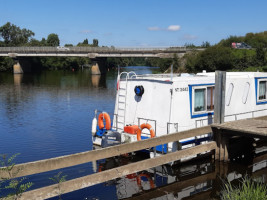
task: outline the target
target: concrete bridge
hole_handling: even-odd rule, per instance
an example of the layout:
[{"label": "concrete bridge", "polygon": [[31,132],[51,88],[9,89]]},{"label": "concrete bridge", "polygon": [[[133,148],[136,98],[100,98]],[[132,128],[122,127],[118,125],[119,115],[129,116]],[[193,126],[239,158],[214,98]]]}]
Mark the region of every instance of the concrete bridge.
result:
[{"label": "concrete bridge", "polygon": [[[148,57],[171,58],[175,56],[182,57],[186,53],[192,51],[192,49],[185,47],[158,47],[144,48],[134,47],[130,48],[100,47],[58,47],[0,47],[0,57],[10,57],[14,58],[15,62],[13,69],[14,73],[21,73],[26,72],[29,67],[29,62],[27,62],[27,57],[87,57],[95,61],[92,70],[92,74],[100,74],[105,72],[105,67],[101,65],[101,59],[109,57]],[[205,49],[198,48],[200,51]]]},{"label": "concrete bridge", "polygon": [[[193,50],[186,47],[168,47],[162,48],[164,47],[138,48],[133,47],[131,48],[126,48],[104,47],[0,47],[0,56],[19,57],[39,57],[37,56],[44,57],[87,57],[91,58],[112,57],[153,57],[168,58],[173,57],[174,54],[181,56],[187,52]],[[199,50],[204,50],[202,49],[196,49]]]}]

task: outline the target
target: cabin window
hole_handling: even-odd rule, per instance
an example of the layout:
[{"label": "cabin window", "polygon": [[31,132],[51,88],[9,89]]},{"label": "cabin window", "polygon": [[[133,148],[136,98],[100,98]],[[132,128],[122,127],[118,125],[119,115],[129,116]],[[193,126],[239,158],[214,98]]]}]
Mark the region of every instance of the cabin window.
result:
[{"label": "cabin window", "polygon": [[258,100],[266,100],[266,85],[267,81],[259,81],[259,94],[258,92],[259,96],[258,94]]},{"label": "cabin window", "polygon": [[206,87],[194,88],[194,100],[193,109],[194,113],[201,112],[213,111],[214,109],[214,86],[210,86],[212,87]]},{"label": "cabin window", "polygon": [[256,105],[267,104],[267,77],[255,77],[255,87],[256,101]]},{"label": "cabin window", "polygon": [[206,106],[204,105],[206,105],[205,98],[206,89],[195,89],[194,98],[195,96],[194,101],[194,112],[204,111]]}]

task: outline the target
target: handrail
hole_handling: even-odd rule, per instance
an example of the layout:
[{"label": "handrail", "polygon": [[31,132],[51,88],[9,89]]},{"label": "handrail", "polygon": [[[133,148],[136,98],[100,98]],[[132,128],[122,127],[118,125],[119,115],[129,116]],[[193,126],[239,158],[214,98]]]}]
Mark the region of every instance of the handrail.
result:
[{"label": "handrail", "polygon": [[[23,176],[50,171],[54,170],[73,166],[93,161],[125,154],[126,153],[132,152],[153,147],[163,144],[169,143],[174,141],[178,141],[186,138],[193,137],[211,132],[211,126],[206,126],[200,128],[183,131],[162,136],[139,141],[105,148],[96,150],[83,152],[70,155],[62,156],[53,158],[15,165],[13,169],[16,173],[13,178]],[[9,177],[6,171],[0,169],[0,177],[5,178]]]}]

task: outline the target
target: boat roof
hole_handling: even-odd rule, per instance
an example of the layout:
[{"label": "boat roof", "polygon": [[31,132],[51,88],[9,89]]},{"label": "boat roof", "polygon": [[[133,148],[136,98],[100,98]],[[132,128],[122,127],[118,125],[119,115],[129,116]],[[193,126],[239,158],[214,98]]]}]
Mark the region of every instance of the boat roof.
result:
[{"label": "boat roof", "polygon": [[[206,79],[214,79],[215,77],[215,72],[201,72],[203,73],[191,74],[187,73],[171,74],[151,74],[135,75],[131,78],[136,79],[150,80],[167,81],[173,81],[171,82],[181,81],[198,80],[203,78]],[[235,78],[247,78],[262,77],[266,77],[267,79],[267,73],[261,72],[227,72],[226,76],[228,77]]]}]

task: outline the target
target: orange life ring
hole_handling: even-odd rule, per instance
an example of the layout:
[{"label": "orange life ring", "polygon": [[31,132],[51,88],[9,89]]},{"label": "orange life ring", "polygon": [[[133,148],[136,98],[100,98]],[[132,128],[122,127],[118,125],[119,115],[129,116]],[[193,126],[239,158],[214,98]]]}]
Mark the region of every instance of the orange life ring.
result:
[{"label": "orange life ring", "polygon": [[155,132],[150,124],[146,123],[143,123],[140,127],[137,132],[137,140],[140,141],[141,140],[141,136],[142,130],[146,128],[147,129],[151,132],[150,133],[151,138],[155,137]]},{"label": "orange life ring", "polygon": [[[111,120],[109,114],[105,112],[103,112],[99,114],[98,121],[98,125],[100,129],[103,129],[105,126],[106,130],[110,130],[111,128]],[[106,123],[105,124],[104,126],[104,119]]]},{"label": "orange life ring", "polygon": [[142,173],[136,176],[138,177],[135,179],[137,179],[137,183],[140,189],[142,185],[141,184],[141,177],[146,177],[148,180],[150,184],[150,189],[153,189],[155,187],[154,183],[152,179],[149,175],[145,173]]}]

